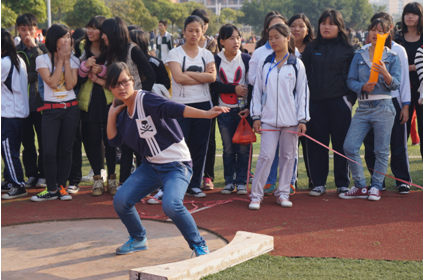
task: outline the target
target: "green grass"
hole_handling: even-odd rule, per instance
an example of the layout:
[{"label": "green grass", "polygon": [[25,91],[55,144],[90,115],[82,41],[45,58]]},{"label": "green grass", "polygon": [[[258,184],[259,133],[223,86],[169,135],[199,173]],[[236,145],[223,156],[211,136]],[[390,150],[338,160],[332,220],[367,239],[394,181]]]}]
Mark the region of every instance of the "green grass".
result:
[{"label": "green grass", "polygon": [[202,278],[204,280],[213,280],[217,279],[222,280],[230,280],[234,279],[253,280],[296,279],[396,279],[423,279],[423,262],[409,261],[388,261],[366,260],[341,259],[327,258],[293,258],[265,255],[253,259],[215,274]]}]

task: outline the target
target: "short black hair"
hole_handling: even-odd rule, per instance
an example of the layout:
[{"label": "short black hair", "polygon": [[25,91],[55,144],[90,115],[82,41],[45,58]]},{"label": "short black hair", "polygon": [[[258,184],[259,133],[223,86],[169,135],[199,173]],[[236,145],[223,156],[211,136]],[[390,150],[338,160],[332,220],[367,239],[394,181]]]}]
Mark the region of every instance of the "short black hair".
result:
[{"label": "short black hair", "polygon": [[161,23],[166,27],[167,27],[168,23],[167,24],[167,20],[163,19],[158,22]]},{"label": "short black hair", "polygon": [[379,13],[375,13],[372,17],[370,21],[371,22],[372,22],[377,19],[380,18],[384,19],[384,20],[388,21],[389,26],[390,25],[392,24],[393,26],[393,19],[391,15],[385,12],[377,12]]},{"label": "short black hair", "polygon": [[142,27],[138,25],[131,25],[127,26],[129,32],[133,30],[138,30],[143,31]]},{"label": "short black hair", "polygon": [[404,34],[408,32],[408,28],[406,24],[405,23],[405,15],[408,13],[412,13],[418,16],[419,18],[417,24],[418,35],[419,34],[421,35],[423,32],[423,24],[422,20],[423,14],[423,7],[420,3],[416,2],[411,2],[404,6],[404,7],[401,19],[402,34]]},{"label": "short black hair", "polygon": [[38,24],[37,18],[36,18],[34,14],[30,13],[25,13],[17,17],[16,22],[17,27],[22,26],[22,25],[31,27],[32,26],[37,26]]},{"label": "short black hair", "polygon": [[199,17],[194,15],[190,15],[192,16],[187,17],[184,22],[184,30],[186,30],[187,25],[193,22],[198,22],[201,26],[202,29],[204,25],[204,21]]},{"label": "short black hair", "polygon": [[200,17],[204,22],[204,24],[208,24],[209,22],[209,17],[207,13],[204,9],[196,9],[190,14],[193,15]]},{"label": "short black hair", "polygon": [[115,87],[118,83],[119,77],[122,71],[126,71],[129,77],[132,77],[129,68],[126,63],[122,62],[117,62],[113,63],[107,67],[106,78],[104,88],[107,89]]}]

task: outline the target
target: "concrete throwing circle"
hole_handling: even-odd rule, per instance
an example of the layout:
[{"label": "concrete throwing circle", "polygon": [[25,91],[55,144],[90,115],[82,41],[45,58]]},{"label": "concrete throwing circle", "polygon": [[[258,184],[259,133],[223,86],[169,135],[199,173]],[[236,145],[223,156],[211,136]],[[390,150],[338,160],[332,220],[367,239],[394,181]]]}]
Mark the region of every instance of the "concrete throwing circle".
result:
[{"label": "concrete throwing circle", "polygon": [[[1,232],[1,275],[3,279],[29,279],[33,280],[82,279],[87,280],[110,279],[128,279],[130,269],[161,264],[189,259],[192,252],[189,248],[187,243],[174,224],[147,220],[143,220],[143,224],[147,231],[148,245],[148,250],[126,255],[115,255],[115,249],[127,241],[128,234],[125,227],[119,219],[94,219],[92,220],[49,222],[2,227]],[[206,241],[211,251],[221,248],[227,244],[222,238],[201,229],[200,233]]]}]

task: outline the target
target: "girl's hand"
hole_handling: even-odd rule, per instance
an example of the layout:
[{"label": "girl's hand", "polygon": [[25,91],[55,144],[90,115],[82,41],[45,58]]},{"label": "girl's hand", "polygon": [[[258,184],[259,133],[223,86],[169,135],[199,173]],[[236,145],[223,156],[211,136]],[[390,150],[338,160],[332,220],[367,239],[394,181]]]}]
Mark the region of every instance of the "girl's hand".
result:
[{"label": "girl's hand", "polygon": [[373,70],[378,73],[385,77],[389,75],[390,75],[387,69],[386,68],[386,67],[382,60],[379,60],[380,64],[380,65],[376,63],[373,63],[372,66]]},{"label": "girl's hand", "polygon": [[402,125],[406,123],[408,121],[409,117],[409,105],[404,105],[402,109],[400,114],[399,119],[401,122],[400,124]]},{"label": "girl's hand", "polygon": [[298,132],[301,134],[299,135],[300,137],[304,135],[302,134],[305,134],[307,129],[306,126],[306,124],[302,123],[300,123],[298,127]]},{"label": "girl's hand", "polygon": [[210,65],[206,67],[206,71],[204,72],[209,73],[210,73],[210,74],[214,72],[215,70],[215,65],[213,64],[211,65]]},{"label": "girl's hand", "polygon": [[72,55],[72,50],[70,44],[70,39],[65,39],[65,41],[63,45],[62,45],[60,49],[57,49],[58,55],[59,60],[66,62],[70,60],[71,53]]},{"label": "girl's hand", "polygon": [[92,66],[92,70],[91,70],[94,74],[98,74],[102,72],[102,70],[103,70],[101,65],[95,64]]},{"label": "girl's hand", "polygon": [[85,64],[86,69],[87,68],[90,68],[94,66],[96,64],[96,60],[95,56],[91,56],[93,57],[88,58]]},{"label": "girl's hand", "polygon": [[126,107],[126,105],[124,104],[118,105],[118,102],[116,98],[114,98],[112,107],[111,105],[109,111],[109,117],[115,117],[121,113]]},{"label": "girl's hand", "polygon": [[206,118],[211,119],[216,117],[222,113],[226,113],[230,111],[230,108],[226,107],[224,107],[214,106],[213,108],[207,111],[205,111],[206,117]]},{"label": "girl's hand", "polygon": [[88,77],[94,82],[98,79],[98,76],[91,71],[88,73]]},{"label": "girl's hand", "polygon": [[238,85],[235,87],[235,91],[237,95],[238,96],[243,97],[247,95],[248,93],[248,86],[244,85]]},{"label": "girl's hand", "polygon": [[241,117],[248,117],[250,113],[250,110],[249,109],[245,109],[241,111],[237,114]]},{"label": "girl's hand", "polygon": [[376,84],[376,82],[370,83],[367,82],[363,85],[362,90],[362,91],[367,92],[371,92],[373,91]]},{"label": "girl's hand", "polygon": [[253,129],[255,133],[260,134],[261,134],[260,130],[261,126],[261,120],[255,120],[253,123]]}]

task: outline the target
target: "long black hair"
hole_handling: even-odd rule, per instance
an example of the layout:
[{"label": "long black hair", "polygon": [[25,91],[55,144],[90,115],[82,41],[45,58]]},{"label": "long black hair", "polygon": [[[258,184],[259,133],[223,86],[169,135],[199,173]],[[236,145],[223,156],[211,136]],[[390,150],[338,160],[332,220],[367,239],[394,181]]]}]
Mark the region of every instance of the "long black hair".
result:
[{"label": "long black hair", "polygon": [[129,32],[132,42],[139,46],[141,50],[145,55],[148,58],[150,56],[148,52],[149,40],[149,38],[145,32],[140,30],[139,30],[134,29]]},{"label": "long black hair", "polygon": [[345,23],[342,14],[338,11],[334,9],[329,9],[324,10],[320,17],[318,21],[318,28],[317,37],[315,41],[313,43],[315,48],[318,45],[323,38],[320,31],[320,24],[326,21],[327,18],[330,18],[330,22],[338,27],[339,33],[338,31],[338,36],[343,44],[346,46],[352,46],[349,42],[348,36],[346,33]]},{"label": "long black hair", "polygon": [[[223,48],[223,47],[220,42],[220,40],[225,40],[231,37],[232,37],[233,32],[236,31],[241,38],[241,34],[237,27],[234,25],[229,23],[224,25],[220,28],[218,38],[217,40],[219,49],[222,50]],[[243,51],[242,46],[242,44],[240,44],[240,50]]]},{"label": "long black hair", "polygon": [[[100,31],[100,55],[97,59],[97,63],[104,63],[106,59],[106,51],[107,49],[102,38],[103,33],[101,28],[102,24],[106,19],[104,16],[94,16],[96,17],[92,17],[86,25],[86,28],[90,28],[89,27],[97,29]],[[84,37],[80,39],[78,43],[80,43],[80,41],[85,40],[84,50],[86,55],[86,59],[92,56],[91,50],[90,49],[92,44],[93,43],[89,40],[87,32]],[[76,46],[80,44],[75,43],[75,47]]]},{"label": "long black hair", "polygon": [[12,63],[14,65],[18,72],[20,71],[20,65],[15,44],[12,36],[5,28],[1,28],[1,48],[2,56],[5,55],[9,56]]},{"label": "long black hair", "polygon": [[273,20],[278,18],[282,20],[285,24],[288,24],[288,22],[286,18],[277,12],[273,11],[267,14],[270,16],[266,16],[264,23],[264,27],[262,33],[262,35],[260,39],[256,44],[256,49],[264,45],[265,45],[268,40],[268,33],[270,25],[270,24]]},{"label": "long black hair", "polygon": [[288,43],[288,52],[295,55],[295,41],[292,36],[290,30],[290,28],[285,24],[279,23],[272,26],[268,29],[268,33],[272,30],[274,29],[278,31],[279,33],[285,37],[290,37],[290,39]]},{"label": "long black hair", "polygon": [[302,19],[304,22],[307,28],[307,34],[304,39],[302,43],[307,44],[311,42],[315,39],[314,37],[314,33],[313,28],[310,22],[310,21],[305,14],[301,13],[299,14],[297,14],[291,17],[288,22],[288,26],[291,27],[292,23],[296,20],[298,19]]},{"label": "long black hair", "polygon": [[413,2],[409,3],[404,7],[401,19],[401,24],[402,28],[401,30],[402,34],[404,34],[408,32],[408,28],[406,24],[404,19],[406,14],[408,13],[412,13],[416,15],[418,15],[419,19],[418,18],[417,27],[418,33],[420,36],[423,32],[423,24],[422,19],[423,11],[423,7],[420,3],[416,2]]},{"label": "long black hair", "polygon": [[102,23],[101,27],[102,31],[107,37],[109,42],[109,46],[107,48],[107,54],[106,56],[108,64],[118,61],[126,61],[127,56],[130,45],[131,40],[130,39],[129,32],[125,23],[120,17],[114,17],[106,20]]},{"label": "long black hair", "polygon": [[376,26],[377,29],[379,25],[380,25],[384,33],[389,33],[388,37],[386,38],[385,45],[386,47],[391,48],[392,38],[392,34],[390,31],[390,25],[388,21],[382,18],[378,18],[374,20],[373,20],[370,25],[369,24],[368,31],[369,31],[373,30]]},{"label": "long black hair", "polygon": [[69,29],[66,25],[60,24],[54,24],[48,29],[46,37],[45,44],[45,45],[47,49],[51,55],[52,68],[51,69],[51,75],[49,76],[52,76],[54,71],[54,53],[57,52],[57,41],[68,33],[69,33]]}]

